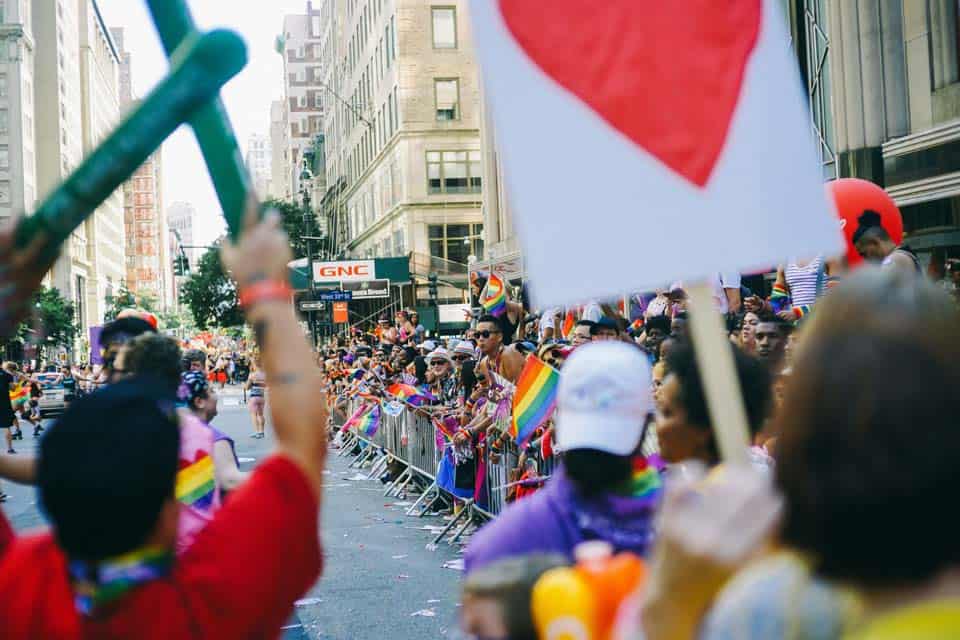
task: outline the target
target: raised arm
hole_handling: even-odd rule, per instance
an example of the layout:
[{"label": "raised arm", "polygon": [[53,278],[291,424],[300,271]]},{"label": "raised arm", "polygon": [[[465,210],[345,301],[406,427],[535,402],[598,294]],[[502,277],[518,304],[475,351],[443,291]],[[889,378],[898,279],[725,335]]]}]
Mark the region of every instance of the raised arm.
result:
[{"label": "raised arm", "polygon": [[261,349],[261,360],[267,377],[270,381],[271,413],[279,451],[297,463],[308,477],[319,495],[327,451],[326,430],[328,412],[319,373],[312,360],[312,352],[296,320],[287,279],[287,264],[292,258],[288,237],[280,228],[278,215],[271,211],[262,222],[257,222],[256,204],[250,204],[246,215],[245,227],[238,244],[226,241],[222,249],[222,261],[237,283],[247,320],[251,323]]}]

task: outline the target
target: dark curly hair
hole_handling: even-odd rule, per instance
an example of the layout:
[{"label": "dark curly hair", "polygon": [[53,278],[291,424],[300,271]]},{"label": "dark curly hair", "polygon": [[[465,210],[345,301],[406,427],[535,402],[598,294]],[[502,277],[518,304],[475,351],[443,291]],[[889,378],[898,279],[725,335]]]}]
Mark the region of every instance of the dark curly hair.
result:
[{"label": "dark curly hair", "polygon": [[[679,383],[679,402],[684,406],[689,424],[711,431],[712,424],[702,383],[693,348],[688,342],[680,341],[669,352],[666,359],[668,372],[676,377]],[[759,432],[767,419],[771,403],[771,394],[772,381],[767,368],[760,362],[731,345],[748,421],[751,436]],[[709,445],[711,456],[715,462],[719,460],[716,442],[712,437]]]}]

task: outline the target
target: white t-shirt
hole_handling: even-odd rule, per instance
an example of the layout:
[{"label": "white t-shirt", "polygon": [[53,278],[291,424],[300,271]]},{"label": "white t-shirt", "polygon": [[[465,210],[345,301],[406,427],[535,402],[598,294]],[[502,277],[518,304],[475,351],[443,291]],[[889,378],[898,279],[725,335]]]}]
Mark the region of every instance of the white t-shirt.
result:
[{"label": "white t-shirt", "polygon": [[582,319],[594,322],[598,322],[603,316],[603,312],[600,305],[595,301],[590,301],[585,307],[582,315]]},{"label": "white t-shirt", "polygon": [[741,285],[741,278],[740,273],[724,273],[718,274],[713,278],[712,283],[715,303],[720,313],[724,314],[729,311],[729,303],[724,290],[727,289],[739,289]]},{"label": "white t-shirt", "polygon": [[554,330],[553,340],[562,337],[557,334],[559,333],[558,318],[561,310],[555,307],[546,309],[542,313],[539,322],[539,338],[541,342],[545,339],[544,336],[546,329],[551,328]]}]

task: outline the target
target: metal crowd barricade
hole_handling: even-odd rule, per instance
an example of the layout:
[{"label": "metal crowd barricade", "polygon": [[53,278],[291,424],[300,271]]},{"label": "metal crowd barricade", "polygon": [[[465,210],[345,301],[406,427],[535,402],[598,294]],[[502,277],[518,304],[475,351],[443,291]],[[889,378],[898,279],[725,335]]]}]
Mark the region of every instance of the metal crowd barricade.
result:
[{"label": "metal crowd barricade", "polygon": [[[480,521],[495,518],[507,505],[512,479],[509,474],[518,466],[520,452],[514,442],[504,439],[500,454],[493,454],[488,446],[484,448],[486,505],[478,505],[471,499],[466,499],[452,495],[437,484],[437,472],[444,453],[443,447],[437,447],[436,427],[430,419],[407,409],[395,417],[382,412],[378,431],[371,437],[351,432],[341,432],[341,456],[352,455],[359,444],[361,450],[349,466],[362,469],[369,464],[368,478],[380,477],[393,461],[398,460],[404,469],[386,486],[384,496],[401,495],[411,487],[420,491],[418,498],[406,511],[406,515],[422,517],[429,513],[438,502],[457,503],[462,506],[434,540],[434,545],[450,534],[448,541],[452,545],[472,526],[479,526]],[[555,463],[554,457],[543,460],[538,449],[527,454],[536,459],[540,477],[552,475]],[[347,402],[339,426],[367,401],[362,399],[352,399]]]}]

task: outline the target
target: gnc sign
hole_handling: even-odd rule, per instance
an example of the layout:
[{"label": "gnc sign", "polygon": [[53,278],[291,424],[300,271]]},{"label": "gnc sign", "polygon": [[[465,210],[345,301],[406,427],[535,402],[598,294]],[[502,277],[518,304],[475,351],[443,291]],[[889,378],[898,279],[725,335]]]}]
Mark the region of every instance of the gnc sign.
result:
[{"label": "gnc sign", "polygon": [[375,260],[351,260],[349,261],[321,262],[314,263],[314,281],[318,283],[343,282],[361,282],[375,279]]}]

